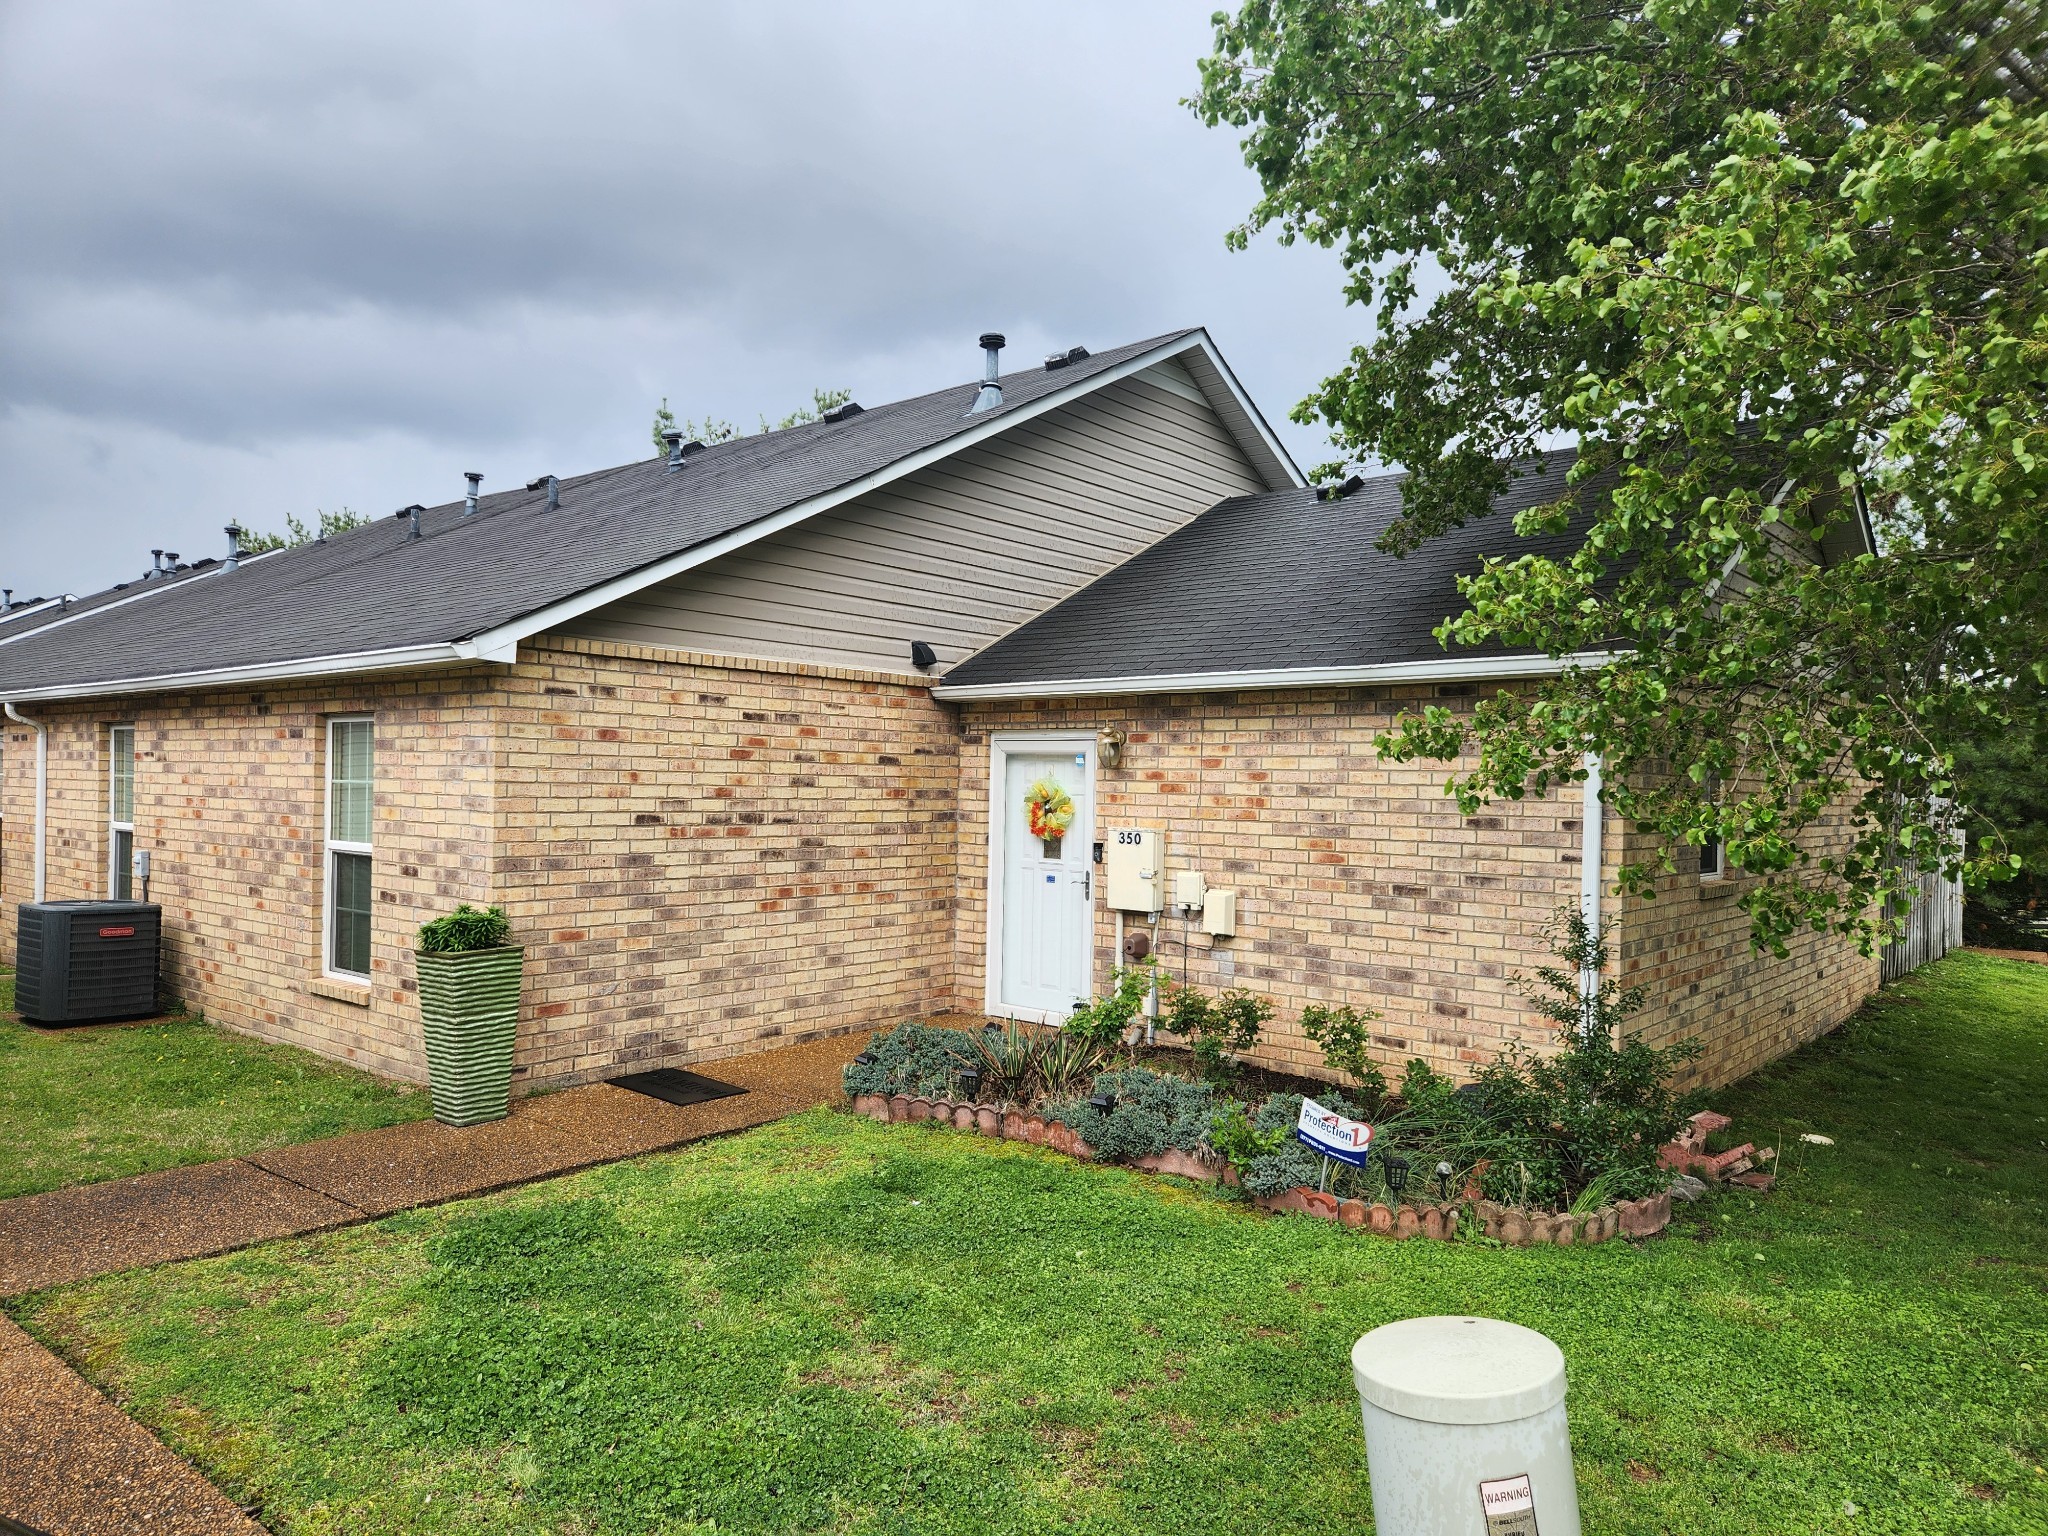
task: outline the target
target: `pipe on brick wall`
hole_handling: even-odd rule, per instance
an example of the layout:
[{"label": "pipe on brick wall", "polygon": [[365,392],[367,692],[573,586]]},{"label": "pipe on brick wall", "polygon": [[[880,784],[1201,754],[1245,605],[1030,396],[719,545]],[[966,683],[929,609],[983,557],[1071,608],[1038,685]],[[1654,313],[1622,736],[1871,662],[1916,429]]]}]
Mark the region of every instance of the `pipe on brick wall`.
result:
[{"label": "pipe on brick wall", "polygon": [[[1599,753],[1588,751],[1583,758],[1585,773],[1582,818],[1582,875],[1581,908],[1589,934],[1597,938],[1600,932],[1601,911],[1604,813],[1602,763]],[[1600,984],[1600,972],[1587,967],[1580,975],[1580,995],[1589,1004],[1597,996]]]},{"label": "pipe on brick wall", "polygon": [[33,900],[39,904],[45,900],[47,869],[46,842],[48,775],[48,729],[46,725],[22,716],[10,700],[0,705],[7,719],[32,729],[36,734],[33,882]]}]

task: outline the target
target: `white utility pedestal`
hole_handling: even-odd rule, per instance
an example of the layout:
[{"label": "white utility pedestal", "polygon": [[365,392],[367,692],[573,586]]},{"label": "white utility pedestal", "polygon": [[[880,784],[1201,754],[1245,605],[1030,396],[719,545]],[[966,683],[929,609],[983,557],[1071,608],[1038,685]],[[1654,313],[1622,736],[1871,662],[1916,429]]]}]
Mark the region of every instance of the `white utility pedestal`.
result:
[{"label": "white utility pedestal", "polygon": [[1377,1536],[1581,1536],[1565,1404],[1565,1361],[1559,1348],[1544,1335],[1512,1323],[1476,1317],[1424,1317],[1385,1325],[1359,1339],[1352,1352],[1354,1378],[1361,1399]]}]

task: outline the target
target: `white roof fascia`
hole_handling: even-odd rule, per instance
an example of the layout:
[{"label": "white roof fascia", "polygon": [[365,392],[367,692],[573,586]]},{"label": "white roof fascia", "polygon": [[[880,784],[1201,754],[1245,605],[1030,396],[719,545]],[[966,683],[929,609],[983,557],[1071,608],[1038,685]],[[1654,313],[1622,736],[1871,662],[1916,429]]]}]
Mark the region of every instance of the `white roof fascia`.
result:
[{"label": "white roof fascia", "polygon": [[1570,669],[1604,666],[1622,652],[1581,652],[1564,658],[1529,656],[1450,658],[1342,667],[1283,668],[951,686],[941,680],[933,686],[933,696],[943,701],[956,702],[1320,687],[1439,681],[1470,681],[1557,676]]},{"label": "white roof fascia", "polygon": [[[473,643],[487,651],[498,651],[715,560],[975,446],[1006,431],[1141,372],[1166,359],[1198,354],[1209,363],[1234,397],[1229,403],[1244,411],[1272,449],[1280,467],[1296,486],[1306,484],[1243,394],[1204,331],[1196,329],[1102,371],[882,467],[853,482],[756,520],[752,523],[473,637]],[[1211,400],[1212,409],[1227,403]]]},{"label": "white roof fascia", "polygon": [[1216,404],[1211,378],[1228,395],[1227,403],[1242,419],[1236,424],[1230,420],[1231,410],[1223,410],[1224,423],[1242,443],[1248,433],[1271,461],[1260,466],[1258,454],[1249,455],[1268,480],[1269,489],[1302,488],[1308,482],[1204,329],[1195,334],[1197,356],[1189,370],[1196,381],[1212,394],[1212,409]]},{"label": "white roof fascia", "polygon": [[9,702],[22,703],[215,688],[325,676],[371,673],[481,662],[509,663],[515,658],[515,651],[486,652],[473,643],[437,643],[389,649],[197,671],[10,690],[5,695]]}]

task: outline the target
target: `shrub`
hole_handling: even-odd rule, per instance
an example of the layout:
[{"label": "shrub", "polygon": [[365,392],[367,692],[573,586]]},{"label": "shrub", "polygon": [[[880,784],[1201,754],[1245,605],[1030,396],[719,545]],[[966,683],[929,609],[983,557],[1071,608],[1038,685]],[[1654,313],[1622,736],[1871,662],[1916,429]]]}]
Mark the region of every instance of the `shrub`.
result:
[{"label": "shrub", "polygon": [[1107,1116],[1084,1099],[1075,1098],[1048,1106],[1044,1116],[1061,1121],[1086,1141],[1102,1161],[1127,1162],[1175,1148],[1190,1152],[1208,1151],[1211,1122],[1215,1113],[1215,1091],[1207,1084],[1134,1066],[1097,1075],[1092,1091],[1116,1096],[1116,1106]]},{"label": "shrub", "polygon": [[422,925],[418,930],[416,946],[420,953],[455,953],[502,947],[508,942],[509,923],[502,905],[481,910],[462,902],[453,912]]},{"label": "shrub", "polygon": [[1375,1106],[1384,1102],[1389,1086],[1383,1071],[1368,1055],[1369,1023],[1380,1015],[1372,1009],[1356,1009],[1345,1003],[1333,1009],[1314,1003],[1303,1009],[1300,1024],[1303,1034],[1322,1050],[1325,1065],[1352,1078]]},{"label": "shrub", "polygon": [[904,1094],[914,1097],[937,1097],[951,1095],[959,1068],[977,1061],[976,1044],[967,1032],[910,1022],[874,1039],[863,1054],[868,1060],[856,1060],[845,1067],[842,1082],[849,1097],[867,1093]]},{"label": "shrub", "polygon": [[1232,1057],[1250,1052],[1256,1045],[1264,1023],[1276,1011],[1273,1003],[1242,988],[1232,988],[1213,1000],[1192,986],[1182,983],[1170,987],[1162,1014],[1162,1024],[1172,1032],[1186,1038],[1200,1070],[1208,1081],[1218,1084],[1228,1081]]},{"label": "shrub", "polygon": [[[1418,1059],[1409,1063],[1397,1112],[1375,1128],[1378,1145],[1428,1167],[1445,1160],[1461,1175],[1484,1159],[1483,1194],[1504,1202],[1547,1209],[1569,1209],[1590,1191],[1603,1198],[1629,1198],[1655,1193],[1670,1183],[1657,1155],[1698,1105],[1699,1094],[1678,1094],[1670,1084],[1675,1072],[1701,1052],[1695,1040],[1660,1049],[1622,1031],[1625,1021],[1643,1006],[1641,989],[1623,989],[1605,974],[1606,944],[1573,906],[1555,923],[1555,950],[1565,965],[1538,969],[1526,995],[1557,1028],[1558,1050],[1543,1057],[1512,1048],[1480,1069],[1462,1090]],[[1582,993],[1581,976],[1600,973],[1598,988]]]},{"label": "shrub", "polygon": [[1024,1103],[1072,1094],[1101,1068],[1109,1049],[1080,1034],[1011,1022],[1000,1028],[987,1028],[969,1037],[972,1063],[982,1070],[982,1097]]},{"label": "shrub", "polygon": [[1078,1003],[1064,1025],[1064,1032],[1108,1050],[1120,1045],[1151,991],[1156,974],[1153,964],[1146,962],[1131,967],[1116,969],[1109,994],[1091,1002]]},{"label": "shrub", "polygon": [[[1294,1134],[1304,1096],[1296,1093],[1275,1093],[1247,1116],[1242,1105],[1234,1105],[1219,1113],[1212,1124],[1211,1139],[1217,1150],[1229,1159],[1246,1193],[1256,1197],[1271,1196],[1301,1185],[1317,1186],[1323,1175],[1323,1158],[1298,1141]],[[1326,1108],[1349,1118],[1364,1119],[1364,1111],[1334,1093],[1316,1100]],[[1357,1193],[1361,1176],[1341,1165],[1336,1165],[1342,1185]]]}]

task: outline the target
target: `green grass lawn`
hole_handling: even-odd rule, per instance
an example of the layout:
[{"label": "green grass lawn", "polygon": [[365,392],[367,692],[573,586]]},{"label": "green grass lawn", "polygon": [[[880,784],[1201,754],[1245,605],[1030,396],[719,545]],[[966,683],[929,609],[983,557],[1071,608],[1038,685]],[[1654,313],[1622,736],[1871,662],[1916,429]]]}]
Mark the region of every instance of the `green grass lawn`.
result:
[{"label": "green grass lawn", "polygon": [[883,1126],[822,1110],[730,1139],[365,1227],[27,1298],[12,1310],[280,1532],[1316,1532],[1370,1529],[1370,1501],[1347,1349],[1366,1329],[1412,1314],[1478,1312],[1541,1328],[1564,1347],[1585,1529],[1592,1533],[2039,1532],[2048,1527],[2048,1253],[2048,970],[1963,955],[1900,988],[1835,1036],[1721,1099],[1759,1139],[1813,1129],[1837,1144],[1805,1147],[1776,1195],[1716,1197],[1652,1244],[1541,1251],[1377,1239],[1302,1218],[1264,1218],[1211,1193],[929,1126]]},{"label": "green grass lawn", "polygon": [[[194,1019],[144,1025],[42,1032],[0,1017],[0,1198],[147,1172],[429,1116],[428,1097],[288,1047],[262,1043]],[[0,1015],[13,1009],[13,973],[0,971]]]}]

